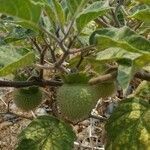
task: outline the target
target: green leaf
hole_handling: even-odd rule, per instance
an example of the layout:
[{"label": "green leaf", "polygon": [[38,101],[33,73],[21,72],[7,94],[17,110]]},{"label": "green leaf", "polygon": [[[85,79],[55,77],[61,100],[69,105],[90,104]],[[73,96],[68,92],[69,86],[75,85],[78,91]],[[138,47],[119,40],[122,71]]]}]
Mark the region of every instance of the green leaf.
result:
[{"label": "green leaf", "polygon": [[141,54],[128,52],[120,48],[109,48],[103,51],[99,52],[98,53],[96,59],[98,61],[99,61],[101,65],[101,62],[105,63],[103,62],[117,61],[119,65],[118,70],[117,81],[118,79],[119,84],[123,89],[124,93],[125,93],[130,82],[132,78],[135,71],[134,68],[134,63],[133,65],[134,60],[135,60],[141,56]]},{"label": "green leaf", "polygon": [[118,149],[124,150],[128,149],[133,150],[147,150],[149,149],[150,141],[150,115],[150,106],[149,102],[138,98],[133,97],[131,98],[125,99],[122,101],[120,103],[111,116],[108,121],[106,125],[106,129],[108,137],[108,141],[106,147],[107,150]]},{"label": "green leaf", "polygon": [[[84,5],[85,4],[86,4],[88,0],[66,0],[67,5],[69,10],[71,13],[71,14],[75,14],[78,10],[79,11],[78,9],[82,9]],[[79,8],[80,5],[81,8]],[[82,6],[81,7],[81,5],[82,5]]]},{"label": "green leaf", "polygon": [[124,50],[124,49],[112,47],[107,49],[106,49],[103,51],[98,52],[96,56],[96,60],[102,62],[114,61],[118,61],[126,59],[130,60],[134,60],[142,56],[142,54],[129,52]]},{"label": "green leaf", "polygon": [[71,150],[73,149],[73,145],[76,138],[75,134],[72,129],[69,125],[51,116],[42,116],[37,118],[30,123],[27,128],[23,130],[19,137],[19,144],[17,148],[17,150]]},{"label": "green leaf", "polygon": [[53,7],[55,11],[55,14],[57,18],[58,23],[62,26],[65,24],[65,13],[61,5],[58,0],[52,0],[54,7]]},{"label": "green leaf", "polygon": [[12,30],[13,31],[9,31],[11,32],[3,38],[3,44],[7,44],[13,42],[21,40],[28,38],[32,36],[35,36],[34,32],[30,31],[32,30],[22,28],[17,26],[14,26]]},{"label": "green leaf", "polygon": [[135,96],[139,98],[144,99],[148,101],[150,101],[150,82],[146,81],[142,81],[135,91],[133,92],[133,96]]},{"label": "green leaf", "polygon": [[149,64],[150,60],[150,54],[146,54],[134,53],[126,51],[120,48],[116,48],[112,47],[113,48],[109,48],[103,51],[98,52],[96,57],[95,61],[99,61],[99,64],[108,62],[113,61],[117,61],[118,65],[119,63],[117,79],[122,88],[123,88],[124,92],[126,92],[126,90],[135,72],[139,69],[139,70],[145,66]]},{"label": "green leaf", "polygon": [[98,30],[92,33],[92,35],[90,37],[90,41],[89,41],[91,45],[95,44],[97,47],[98,51],[101,51],[113,46],[114,47],[119,47],[127,51],[133,52],[144,53],[149,53],[150,51],[150,41],[144,38],[143,36],[139,35],[135,32],[129,28],[125,26],[126,27],[118,28],[107,28]]},{"label": "green leaf", "polygon": [[144,4],[149,4],[150,6],[150,0],[135,0],[137,1]]},{"label": "green leaf", "polygon": [[140,69],[147,66],[149,63],[150,65],[150,54],[144,54],[139,57],[135,59],[137,60],[134,61],[135,66]]},{"label": "green leaf", "polygon": [[27,49],[14,49],[8,46],[4,46],[6,47],[0,47],[0,76],[5,76],[12,73],[18,69],[26,66],[32,64],[35,59],[35,55],[34,52],[30,51]]},{"label": "green leaf", "polygon": [[65,24],[65,11],[62,6],[60,2],[57,0],[50,0],[52,1],[43,0],[45,1],[44,4],[44,8],[48,16],[49,20],[54,28],[55,30],[59,24],[60,27],[63,27]]},{"label": "green leaf", "polygon": [[35,3],[34,1],[34,3],[29,0],[0,0],[0,13],[6,14],[12,16],[16,17],[20,19],[22,19],[17,23],[24,24],[26,26],[31,27],[33,30],[34,26],[36,28],[39,22],[39,20],[41,13],[41,5],[40,7],[39,3]]},{"label": "green leaf", "polygon": [[126,92],[130,82],[135,72],[133,64],[129,65],[119,65],[118,69],[117,80],[119,84],[123,89],[123,93],[125,94]]},{"label": "green leaf", "polygon": [[53,25],[55,29],[56,25],[57,19],[54,11],[51,7],[50,5],[46,4],[45,5],[45,10],[49,19],[50,23],[51,21],[52,27]]},{"label": "green leaf", "polygon": [[146,23],[150,24],[150,9],[144,9],[140,10],[136,12],[131,16],[129,17],[137,19]]},{"label": "green leaf", "polygon": [[86,9],[79,14],[76,20],[76,25],[78,30],[80,31],[91,21],[95,19],[100,16],[103,16],[110,8],[108,2],[109,1],[104,2],[100,1],[101,2],[95,2],[87,7]]}]

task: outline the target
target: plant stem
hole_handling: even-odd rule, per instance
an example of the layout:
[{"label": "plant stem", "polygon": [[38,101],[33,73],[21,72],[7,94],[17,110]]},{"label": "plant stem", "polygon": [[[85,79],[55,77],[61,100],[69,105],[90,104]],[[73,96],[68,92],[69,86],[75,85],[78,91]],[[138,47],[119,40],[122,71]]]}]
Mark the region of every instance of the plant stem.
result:
[{"label": "plant stem", "polygon": [[33,86],[39,86],[43,87],[48,86],[60,86],[64,83],[57,81],[52,80],[48,80],[34,81],[5,81],[7,80],[3,81],[5,80],[0,80],[0,87],[10,87],[19,88]]}]

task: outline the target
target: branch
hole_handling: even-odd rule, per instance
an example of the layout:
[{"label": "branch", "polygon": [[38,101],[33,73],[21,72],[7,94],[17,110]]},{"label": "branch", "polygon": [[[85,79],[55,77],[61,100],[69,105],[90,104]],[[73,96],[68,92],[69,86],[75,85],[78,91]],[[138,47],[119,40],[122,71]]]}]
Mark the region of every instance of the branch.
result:
[{"label": "branch", "polygon": [[0,80],[0,87],[10,87],[19,88],[23,87],[36,86],[44,87],[47,86],[60,86],[64,83],[58,81],[50,80],[35,81],[12,81]]},{"label": "branch", "polygon": [[96,18],[98,19],[95,19],[95,21],[98,25],[102,25],[104,27],[110,27],[110,25],[105,22],[100,18]]},{"label": "branch", "polygon": [[42,49],[38,44],[36,40],[37,39],[32,39],[31,37],[30,41],[31,39],[31,43],[35,46],[39,53],[40,55],[42,51]]},{"label": "branch", "polygon": [[[94,85],[100,83],[102,83],[107,81],[111,81],[115,79],[116,79],[117,75],[117,71],[114,71],[114,72],[104,75],[99,76],[95,78],[90,79],[89,82],[90,85]],[[143,70],[142,70],[138,72],[133,76],[135,77],[143,80],[150,81],[150,72],[147,72]]]},{"label": "branch", "polygon": [[36,64],[35,67],[42,69],[49,70],[54,69],[58,69],[62,71],[63,72],[67,73],[68,74],[69,73],[68,68],[67,70],[64,66],[60,65],[62,66],[57,66],[56,68],[56,66],[52,64],[48,65],[44,65]]},{"label": "branch", "polygon": [[48,47],[51,53],[51,56],[54,64],[56,61],[55,50],[53,49],[52,48],[48,42],[44,37],[43,39],[45,43]]},{"label": "branch", "polygon": [[68,56],[69,55],[69,51],[68,51],[64,52],[64,54],[62,56],[54,65],[56,68],[59,68],[63,63]]},{"label": "branch", "polygon": [[0,112],[0,115],[8,115],[6,114],[11,115],[13,115],[20,118],[24,118],[29,120],[33,120],[33,117],[28,117],[24,115],[22,115],[12,112]]},{"label": "branch", "polygon": [[[43,65],[44,65],[44,60],[46,52],[48,47],[46,45],[45,48],[43,48],[42,52],[41,50],[40,59],[40,64]],[[42,81],[43,78],[43,72],[44,74],[43,69],[41,69],[40,72],[40,76],[39,76]]]},{"label": "branch", "polygon": [[143,70],[141,70],[141,71],[136,73],[135,76],[137,78],[139,78],[143,80],[150,81],[150,72],[147,72]]},{"label": "branch", "polygon": [[69,49],[61,42],[62,41],[50,32],[45,29],[46,28],[41,28],[43,31],[44,32],[50,37],[57,42],[59,46],[63,52],[67,51]]},{"label": "branch", "polygon": [[89,50],[94,49],[95,46],[94,45],[91,45],[78,49],[70,51],[69,50],[69,54],[74,54],[80,52],[84,52]]}]

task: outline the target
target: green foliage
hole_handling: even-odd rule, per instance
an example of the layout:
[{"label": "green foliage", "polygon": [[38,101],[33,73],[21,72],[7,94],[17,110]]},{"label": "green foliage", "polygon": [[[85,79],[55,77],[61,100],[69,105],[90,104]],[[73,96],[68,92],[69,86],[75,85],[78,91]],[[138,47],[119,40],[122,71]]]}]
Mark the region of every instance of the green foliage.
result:
[{"label": "green foliage", "polygon": [[0,47],[0,76],[5,76],[14,72],[18,69],[22,67],[24,67],[28,65],[32,64],[35,59],[35,55],[34,52],[29,50],[25,48],[17,49],[15,49],[9,46],[2,46],[4,47]]},{"label": "green foliage", "polygon": [[133,95],[142,99],[144,99],[150,102],[150,82],[144,81],[142,82],[141,82],[137,89],[134,91]]},{"label": "green foliage", "polygon": [[117,29],[119,28],[106,28],[98,30],[94,32],[93,33],[90,38],[90,44],[96,44],[98,50],[104,50],[110,47],[119,47],[127,51],[133,52],[146,53],[150,52],[150,41],[149,41],[143,37],[139,35],[134,31],[128,27],[124,26],[124,27]]},{"label": "green foliage", "polygon": [[150,130],[149,126],[150,122],[150,107],[149,102],[144,100],[140,98],[136,98],[132,97],[134,98],[129,98],[122,101],[113,113],[106,125],[106,129],[108,134],[108,142],[106,148],[106,149],[110,150],[115,149],[120,149],[124,150],[128,149],[133,150],[147,150],[149,149],[150,141]]},{"label": "green foliage", "polygon": [[30,88],[26,88],[16,89],[13,94],[14,98],[14,102],[16,105],[16,106],[25,111],[29,111],[35,109],[42,101],[42,94],[41,90],[37,87],[28,87]]},{"label": "green foliage", "polygon": [[86,9],[81,12],[78,16],[76,20],[77,29],[80,31],[84,28],[87,24],[88,23],[93,20],[100,16],[104,15],[110,8],[108,2],[109,1],[104,2],[100,1],[101,2],[95,2],[87,7]]},{"label": "green foliage", "polygon": [[27,128],[23,130],[19,136],[19,143],[16,149],[17,150],[59,150],[72,150],[73,148],[73,143],[76,138],[76,137],[71,127],[72,126],[70,126],[62,121],[58,120],[58,119],[51,116],[42,116],[37,118],[30,123]]},{"label": "green foliage", "polygon": [[13,25],[11,26],[13,26],[11,30],[10,28],[10,32],[6,35],[5,34],[2,38],[1,36],[1,40],[0,45],[4,45],[18,41],[23,40],[29,37],[35,36],[34,32],[33,31],[29,29],[25,29],[19,26]]},{"label": "green foliage", "polygon": [[113,61],[113,60],[117,61],[119,65],[117,78],[119,82],[119,83],[124,90],[124,92],[125,92],[135,72],[146,65],[149,64],[150,60],[150,42],[127,27],[123,27],[118,29],[116,28],[107,28],[98,30],[94,32],[93,33],[90,38],[90,44],[96,44],[98,52],[96,56],[96,60],[100,62],[106,62]]},{"label": "green foliage", "polygon": [[150,1],[148,0],[135,0],[138,1],[140,3],[145,4],[149,4],[150,6]]},{"label": "green foliage", "polygon": [[68,120],[74,123],[78,123],[77,122],[82,120],[88,118],[89,115],[92,109],[93,109],[97,102],[99,97],[99,94],[95,87],[90,86],[86,84],[81,84],[77,83],[75,84],[65,84],[58,89],[57,94],[57,102],[61,112],[62,116]]},{"label": "green foliage", "polygon": [[33,3],[32,1],[28,0],[14,0],[13,2],[10,0],[0,0],[1,5],[0,8],[0,12],[5,14],[19,18],[21,22],[18,23],[22,23],[20,24],[30,27],[31,27],[33,30],[35,26],[36,27],[39,22],[39,20],[41,13],[41,6],[37,3]]},{"label": "green foliage", "polygon": [[[0,0],[0,30],[0,76],[5,76],[17,72],[21,69],[28,72],[27,66],[32,65],[30,71],[31,79],[35,80],[33,70],[38,74],[37,82],[44,82],[43,73],[41,68],[48,64],[49,65],[55,66],[55,73],[51,76],[52,78],[63,77],[64,85],[58,89],[57,98],[58,105],[64,118],[74,123],[87,118],[97,102],[98,98],[102,97],[113,96],[116,90],[116,84],[112,81],[89,87],[88,82],[91,76],[105,75],[110,67],[117,66],[117,82],[122,88],[125,94],[128,87],[136,72],[142,69],[150,71],[149,67],[150,63],[149,19],[150,13],[150,4],[149,0],[142,0],[126,1],[121,7],[117,6],[117,1],[110,2],[102,0],[39,0]],[[143,82],[134,94],[135,98],[129,98],[122,101],[109,120],[106,127],[109,140],[107,146],[108,149],[148,149],[149,144],[149,104],[147,100],[149,100],[149,83]],[[19,144],[17,150],[41,150],[69,150],[73,149],[73,144],[75,136],[70,127],[63,122],[53,117],[45,116],[36,118],[21,134]],[[17,89],[14,95],[17,99],[16,104],[22,108],[31,110],[40,104],[42,96],[38,88],[30,88]],[[37,63],[39,68],[35,68],[32,64],[33,62]],[[88,76],[81,72],[81,70],[89,75]],[[31,102],[32,98],[34,101],[32,106]],[[70,74],[65,75],[64,71]],[[39,66],[39,62],[43,66]],[[91,44],[93,47],[89,48]],[[15,81],[19,79],[16,77]]]},{"label": "green foliage", "polygon": [[[69,10],[72,15],[75,13],[76,13],[84,8],[84,6],[87,2],[87,0],[66,0],[67,5]],[[80,9],[79,7],[80,5]]]},{"label": "green foliage", "polygon": [[140,20],[146,23],[150,24],[150,18],[149,20],[150,13],[150,9],[143,9],[139,11],[134,13],[131,17],[135,18],[136,19]]}]

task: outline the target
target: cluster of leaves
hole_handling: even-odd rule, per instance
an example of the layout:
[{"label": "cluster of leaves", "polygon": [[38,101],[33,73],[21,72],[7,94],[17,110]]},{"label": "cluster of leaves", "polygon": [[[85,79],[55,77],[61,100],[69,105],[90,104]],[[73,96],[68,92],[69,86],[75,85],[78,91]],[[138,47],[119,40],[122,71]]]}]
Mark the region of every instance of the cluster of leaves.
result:
[{"label": "cluster of leaves", "polygon": [[[117,81],[124,91],[125,93],[135,73],[142,69],[149,71],[150,53],[150,45],[148,31],[150,22],[149,18],[150,14],[150,3],[146,0],[139,0],[127,1],[119,0],[118,2],[110,0],[60,0],[62,1],[54,0],[0,0],[0,13],[2,14],[0,20],[0,29],[1,33],[0,38],[0,76],[4,76],[15,73],[19,69],[30,65],[34,68],[33,64],[38,62],[40,57],[40,64],[44,66],[43,59],[45,52],[45,46],[48,50],[45,56],[46,60],[59,70],[79,72],[82,70],[86,72],[89,67],[96,74],[104,74],[108,67],[114,64],[117,66]],[[18,149],[59,149],[70,150],[73,145],[75,138],[74,134],[66,124],[52,117],[45,116],[36,119],[30,124],[28,128],[23,131]],[[69,63],[64,70],[63,62],[65,61]],[[77,52],[77,55],[69,56],[69,54],[73,54]],[[63,146],[64,142],[66,145],[65,149]],[[25,147],[21,147],[26,143]],[[36,131],[33,131],[35,127]],[[128,115],[124,117],[129,117]]]}]

